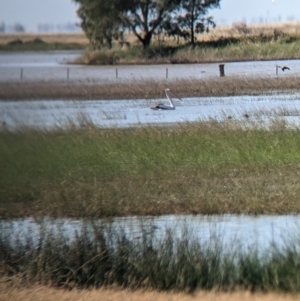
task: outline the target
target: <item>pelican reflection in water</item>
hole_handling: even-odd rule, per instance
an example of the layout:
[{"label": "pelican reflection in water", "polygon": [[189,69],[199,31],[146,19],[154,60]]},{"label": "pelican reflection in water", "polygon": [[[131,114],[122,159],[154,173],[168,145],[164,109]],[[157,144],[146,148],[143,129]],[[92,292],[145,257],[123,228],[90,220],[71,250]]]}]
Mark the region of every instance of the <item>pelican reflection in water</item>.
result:
[{"label": "pelican reflection in water", "polygon": [[158,110],[175,110],[175,105],[174,105],[172,97],[174,97],[180,100],[182,100],[181,98],[176,95],[174,94],[176,93],[169,91],[171,90],[167,88],[166,90],[165,88],[165,94],[166,94],[168,101],[169,99],[169,104],[165,104],[161,103],[157,104],[153,107],[151,107],[151,109]]}]

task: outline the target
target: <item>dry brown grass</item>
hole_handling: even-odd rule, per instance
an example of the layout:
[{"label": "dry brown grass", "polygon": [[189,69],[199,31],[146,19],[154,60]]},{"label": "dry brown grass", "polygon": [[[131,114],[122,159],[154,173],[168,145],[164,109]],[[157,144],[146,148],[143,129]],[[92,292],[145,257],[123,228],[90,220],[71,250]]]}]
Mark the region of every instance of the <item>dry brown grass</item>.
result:
[{"label": "dry brown grass", "polygon": [[[294,21],[287,22],[273,23],[264,24],[266,23],[258,24],[245,24],[248,30],[248,33],[253,35],[266,34],[273,34],[274,30],[276,30],[290,34],[294,35],[300,33],[300,22]],[[221,37],[240,37],[246,34],[237,30],[238,25],[233,23],[232,25],[224,25],[216,26],[216,28],[212,29],[207,33],[202,34],[197,36],[198,41],[208,41],[213,39],[217,39]]]},{"label": "dry brown grass", "polygon": [[32,41],[37,38],[42,39],[44,42],[49,43],[76,43],[85,45],[89,43],[89,42],[84,33],[78,32],[80,33],[56,33],[58,34],[50,33],[20,33],[0,34],[0,45],[3,45],[16,40],[22,40],[23,42],[27,42]]},{"label": "dry brown grass", "polygon": [[[10,33],[0,34],[0,45],[7,44],[7,43],[18,39],[24,42],[32,41],[36,38],[39,38],[48,43],[70,43],[89,44],[88,40],[83,32],[76,33]],[[289,21],[289,22],[254,24],[246,24],[249,31],[249,33],[256,35],[261,33],[270,34],[274,32],[274,29],[291,34],[300,34],[300,22],[294,21]],[[221,37],[240,37],[244,34],[237,30],[235,24],[230,25],[217,25],[217,27],[204,34],[197,35],[197,41],[207,41],[217,39]],[[124,38],[132,45],[140,45],[135,35],[131,33],[127,33]],[[162,37],[163,36],[158,37],[154,36],[153,41],[156,42],[163,39],[166,42],[177,44],[176,40],[174,38]],[[180,43],[184,43],[184,39],[180,39]]]},{"label": "dry brown grass", "polygon": [[166,87],[170,88],[182,97],[220,96],[241,95],[248,95],[278,92],[297,91],[299,87],[299,77],[272,78],[270,77],[263,78],[259,77],[227,77],[221,78],[217,77],[200,80],[196,79],[177,80],[173,81],[166,80],[160,81],[145,81],[125,83],[119,82],[88,83],[80,82],[75,83],[71,81],[59,82],[60,81],[42,82],[0,82],[0,100],[44,99],[77,99],[81,100],[94,99],[137,99],[141,98],[150,99],[164,97],[164,91]]},{"label": "dry brown grass", "polygon": [[53,301],[53,300],[68,301],[87,300],[92,301],[96,300],[107,301],[175,301],[194,301],[198,300],[205,301],[228,301],[226,300],[235,301],[288,301],[299,300],[299,295],[287,294],[280,294],[270,293],[266,294],[258,293],[253,294],[247,291],[235,292],[229,293],[209,291],[200,291],[192,294],[188,294],[172,292],[140,291],[136,291],[112,289],[105,289],[77,290],[75,289],[71,291],[62,289],[58,289],[42,286],[36,286],[24,288],[22,287],[10,287],[2,284],[0,295],[0,301],[30,301],[34,300]]}]

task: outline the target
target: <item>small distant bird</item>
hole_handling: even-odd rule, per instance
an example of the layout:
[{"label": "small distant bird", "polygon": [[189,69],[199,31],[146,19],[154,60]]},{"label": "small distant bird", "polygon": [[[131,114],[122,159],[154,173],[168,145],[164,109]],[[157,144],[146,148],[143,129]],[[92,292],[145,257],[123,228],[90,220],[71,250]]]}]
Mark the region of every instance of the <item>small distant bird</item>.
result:
[{"label": "small distant bird", "polygon": [[247,113],[245,114],[244,115],[245,118],[249,118],[250,117]]},{"label": "small distant bird", "polygon": [[290,70],[290,68],[286,66],[280,67],[282,66],[278,66],[276,67],[281,68],[282,71],[289,70]]}]

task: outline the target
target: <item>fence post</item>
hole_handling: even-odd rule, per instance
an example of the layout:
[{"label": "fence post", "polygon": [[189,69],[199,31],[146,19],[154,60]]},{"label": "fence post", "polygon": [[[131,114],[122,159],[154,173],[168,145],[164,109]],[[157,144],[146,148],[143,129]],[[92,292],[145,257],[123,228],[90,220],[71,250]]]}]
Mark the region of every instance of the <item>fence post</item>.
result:
[{"label": "fence post", "polygon": [[21,68],[20,73],[20,80],[24,79],[23,78],[23,68]]},{"label": "fence post", "polygon": [[166,77],[168,80],[168,68],[166,68]]},{"label": "fence post", "polygon": [[116,79],[118,79],[118,69],[116,67]]},{"label": "fence post", "polygon": [[69,81],[69,68],[67,68],[67,78]]},{"label": "fence post", "polygon": [[225,76],[224,65],[225,64],[219,64],[219,67],[220,77],[224,77]]}]

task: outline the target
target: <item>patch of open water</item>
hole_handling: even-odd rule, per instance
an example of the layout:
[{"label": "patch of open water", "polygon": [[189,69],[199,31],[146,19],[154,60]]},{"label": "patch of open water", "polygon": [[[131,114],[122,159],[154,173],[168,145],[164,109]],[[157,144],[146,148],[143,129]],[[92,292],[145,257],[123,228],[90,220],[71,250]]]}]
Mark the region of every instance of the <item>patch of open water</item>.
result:
[{"label": "patch of open water", "polygon": [[288,247],[295,247],[297,251],[300,246],[300,215],[294,215],[272,216],[266,215],[258,216],[236,215],[214,215],[210,216],[196,215],[166,215],[168,216],[150,217],[129,217],[115,218],[108,220],[95,220],[92,226],[91,222],[84,220],[60,219],[40,218],[35,220],[31,218],[11,220],[7,221],[4,220],[0,221],[0,241],[6,241],[13,246],[17,241],[25,246],[30,240],[32,247],[36,247],[42,235],[46,234],[57,235],[61,235],[67,244],[71,242],[83,233],[88,233],[93,238],[93,228],[102,225],[104,235],[110,235],[109,239],[112,240],[111,233],[122,233],[124,232],[129,241],[138,242],[142,236],[142,231],[146,231],[159,242],[165,239],[167,234],[171,232],[175,239],[179,239],[184,238],[187,232],[189,241],[196,241],[203,245],[213,248],[216,242],[220,245],[225,253],[230,251],[238,246],[239,251],[244,252],[256,250],[262,255],[271,253],[275,245],[278,250]]},{"label": "patch of open water", "polygon": [[[22,80],[33,81],[40,80],[44,81],[59,80],[69,80],[75,83],[79,81],[97,81],[104,82],[108,81],[117,82],[123,81],[154,80],[191,78],[200,79],[219,76],[219,63],[187,64],[138,65],[104,66],[91,66],[68,64],[81,55],[81,51],[41,51],[39,52],[2,52],[0,58],[0,81],[17,81],[21,80],[21,74],[20,70],[22,69]],[[255,76],[276,77],[276,65],[288,65],[291,70],[283,72],[280,69],[278,75],[282,77],[293,75],[298,75],[300,70],[300,60],[290,60],[285,62],[279,61],[260,61],[238,62],[229,62],[225,63],[225,76]]]},{"label": "patch of open water", "polygon": [[79,124],[86,120],[99,127],[125,127],[154,124],[164,125],[185,122],[206,121],[212,119],[219,121],[229,120],[232,122],[241,122],[246,125],[250,125],[254,122],[262,124],[271,120],[276,119],[284,120],[292,126],[300,126],[300,93],[294,93],[290,94],[280,94],[252,96],[209,97],[197,98],[183,98],[182,101],[174,99],[176,110],[150,110],[151,106],[158,102],[167,102],[167,98],[152,100],[147,99],[131,100],[110,100],[62,101],[56,100],[52,101],[48,100],[30,101],[0,101],[0,124],[2,124],[2,128],[14,129],[22,126],[26,126],[51,129],[57,127],[63,128],[71,124]]}]

